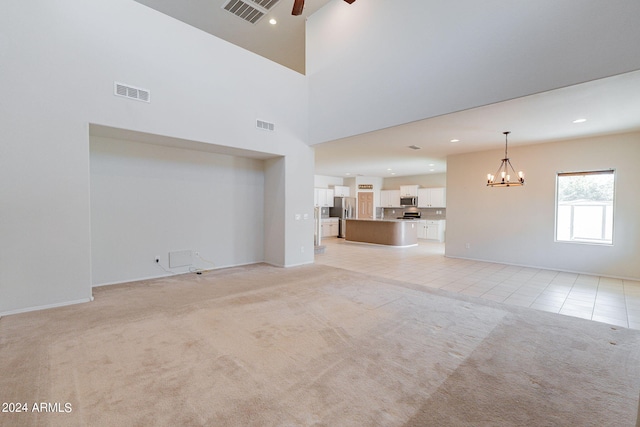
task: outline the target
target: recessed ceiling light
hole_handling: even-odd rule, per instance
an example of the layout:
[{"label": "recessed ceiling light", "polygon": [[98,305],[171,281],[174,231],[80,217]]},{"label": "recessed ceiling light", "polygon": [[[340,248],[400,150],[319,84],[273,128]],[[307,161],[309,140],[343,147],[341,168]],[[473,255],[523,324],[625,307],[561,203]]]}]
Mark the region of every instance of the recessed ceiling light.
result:
[{"label": "recessed ceiling light", "polygon": [[574,119],[573,123],[583,123],[587,121],[588,120],[584,118],[580,118],[575,120]]},{"label": "recessed ceiling light", "polygon": [[347,173],[344,175],[348,175],[346,176],[351,175],[351,173]]},{"label": "recessed ceiling light", "polygon": [[391,171],[392,169],[391,168],[387,168],[387,171]]},{"label": "recessed ceiling light", "polygon": [[436,165],[432,163],[430,164],[427,165],[431,167],[435,166]]},{"label": "recessed ceiling light", "polygon": [[430,169],[430,173],[431,172],[435,171],[435,169]]},{"label": "recessed ceiling light", "polygon": [[395,173],[391,173],[391,175],[395,175]]},{"label": "recessed ceiling light", "polygon": [[273,25],[277,24],[277,23],[276,19],[272,18],[269,21],[270,24]]},{"label": "recessed ceiling light", "polygon": [[458,139],[451,139],[450,141],[451,143],[455,143],[461,141]]}]

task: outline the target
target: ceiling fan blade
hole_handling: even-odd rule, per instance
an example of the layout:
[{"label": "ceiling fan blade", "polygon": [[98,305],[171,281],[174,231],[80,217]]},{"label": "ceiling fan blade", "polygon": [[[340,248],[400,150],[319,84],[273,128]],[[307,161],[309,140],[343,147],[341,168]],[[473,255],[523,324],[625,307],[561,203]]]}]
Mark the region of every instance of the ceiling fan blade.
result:
[{"label": "ceiling fan blade", "polygon": [[293,15],[297,16],[302,14],[302,12],[304,5],[304,0],[294,0],[293,8],[292,11],[292,15]]},{"label": "ceiling fan blade", "polygon": [[350,4],[351,4],[356,0],[343,0],[346,2]]}]

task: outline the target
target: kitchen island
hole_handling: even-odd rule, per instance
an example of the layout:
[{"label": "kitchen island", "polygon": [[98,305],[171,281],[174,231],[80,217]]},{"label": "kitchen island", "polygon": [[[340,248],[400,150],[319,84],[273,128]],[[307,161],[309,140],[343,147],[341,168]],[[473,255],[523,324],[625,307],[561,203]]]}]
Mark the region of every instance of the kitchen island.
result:
[{"label": "kitchen island", "polygon": [[414,220],[392,219],[346,219],[346,227],[345,240],[350,241],[402,247],[417,245],[418,221]]}]

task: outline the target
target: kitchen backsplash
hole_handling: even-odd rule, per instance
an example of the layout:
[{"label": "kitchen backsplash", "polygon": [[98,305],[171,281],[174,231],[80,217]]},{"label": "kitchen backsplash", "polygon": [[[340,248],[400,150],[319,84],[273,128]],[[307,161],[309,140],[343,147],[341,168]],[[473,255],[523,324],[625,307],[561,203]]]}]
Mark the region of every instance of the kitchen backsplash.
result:
[{"label": "kitchen backsplash", "polygon": [[413,212],[417,211],[421,212],[421,219],[438,220],[442,220],[446,219],[446,208],[399,208],[387,208],[378,207],[376,210],[376,218],[382,218],[391,219],[399,217],[402,217],[404,212],[409,211]]}]

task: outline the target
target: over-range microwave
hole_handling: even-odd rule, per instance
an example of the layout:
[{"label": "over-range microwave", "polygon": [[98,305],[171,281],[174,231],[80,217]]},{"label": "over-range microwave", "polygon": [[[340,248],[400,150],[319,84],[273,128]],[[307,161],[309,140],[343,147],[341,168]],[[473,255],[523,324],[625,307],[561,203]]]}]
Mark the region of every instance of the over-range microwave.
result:
[{"label": "over-range microwave", "polygon": [[417,197],[402,197],[401,196],[400,201],[401,206],[417,206]]}]

